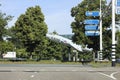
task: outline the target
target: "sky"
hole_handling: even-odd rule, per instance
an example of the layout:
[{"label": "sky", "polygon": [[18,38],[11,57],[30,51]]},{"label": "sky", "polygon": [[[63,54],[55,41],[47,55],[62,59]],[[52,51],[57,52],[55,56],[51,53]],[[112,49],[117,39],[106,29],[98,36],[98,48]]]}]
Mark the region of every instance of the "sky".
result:
[{"label": "sky", "polygon": [[[2,6],[0,6],[0,11],[2,11],[2,12],[7,14],[8,15],[14,16],[12,20],[12,22],[11,20],[8,24],[9,27],[14,25],[14,24],[19,16],[22,14],[24,14],[27,8],[37,6],[35,5],[39,5],[40,6],[45,17],[45,21],[48,27],[48,31],[49,33],[55,31],[59,34],[72,34],[71,23],[72,22],[74,21],[74,18],[70,16],[72,15],[69,15],[72,13],[70,12],[72,7],[76,6],[83,0],[0,0],[0,4],[2,4]],[[108,0],[109,3],[110,0]]]}]

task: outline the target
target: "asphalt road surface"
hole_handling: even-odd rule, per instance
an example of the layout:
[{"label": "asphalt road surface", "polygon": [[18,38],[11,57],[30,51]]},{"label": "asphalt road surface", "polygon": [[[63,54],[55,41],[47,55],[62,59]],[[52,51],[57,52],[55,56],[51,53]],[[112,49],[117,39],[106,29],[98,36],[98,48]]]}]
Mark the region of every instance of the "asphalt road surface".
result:
[{"label": "asphalt road surface", "polygon": [[0,80],[120,80],[120,68],[118,67],[107,67],[97,68],[93,68],[89,66],[75,65],[51,65],[47,64],[49,65],[41,64],[0,64]]}]

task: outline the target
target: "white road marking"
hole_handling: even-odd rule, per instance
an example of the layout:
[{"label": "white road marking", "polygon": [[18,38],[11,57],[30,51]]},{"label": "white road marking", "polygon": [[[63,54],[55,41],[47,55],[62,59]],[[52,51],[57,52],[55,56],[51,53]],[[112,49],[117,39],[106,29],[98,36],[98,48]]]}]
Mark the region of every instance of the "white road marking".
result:
[{"label": "white road marking", "polygon": [[104,73],[99,72],[99,74],[106,76],[113,79],[114,80],[118,80],[114,77],[114,73],[115,74],[119,72],[114,72],[109,75],[108,75]]},{"label": "white road marking", "polygon": [[90,71],[95,71],[93,70],[87,70]]},{"label": "white road marking", "polygon": [[35,72],[33,73],[37,73],[39,72]]},{"label": "white road marking", "polygon": [[25,71],[32,71],[30,69],[26,69]]},{"label": "white road marking", "polygon": [[74,71],[78,71],[76,70],[71,70]]},{"label": "white road marking", "polygon": [[119,72],[113,72],[110,76],[115,79],[116,79],[114,76],[114,74],[117,74]]},{"label": "white road marking", "polygon": [[33,75],[29,76],[32,78],[35,76]]},{"label": "white road marking", "polygon": [[58,68],[56,71],[60,71]]}]

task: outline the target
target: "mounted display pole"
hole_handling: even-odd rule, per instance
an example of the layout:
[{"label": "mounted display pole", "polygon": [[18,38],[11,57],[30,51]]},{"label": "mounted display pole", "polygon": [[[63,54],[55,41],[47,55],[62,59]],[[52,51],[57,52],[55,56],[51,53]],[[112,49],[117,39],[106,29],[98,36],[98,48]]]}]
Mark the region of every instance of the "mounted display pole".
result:
[{"label": "mounted display pole", "polygon": [[116,56],[115,55],[116,53],[115,54],[116,49],[115,51],[116,46],[115,43],[116,45],[115,40],[115,2],[117,1],[113,0],[112,1],[112,53],[111,54],[112,62],[111,66],[114,67],[115,67],[116,58],[115,60]]}]

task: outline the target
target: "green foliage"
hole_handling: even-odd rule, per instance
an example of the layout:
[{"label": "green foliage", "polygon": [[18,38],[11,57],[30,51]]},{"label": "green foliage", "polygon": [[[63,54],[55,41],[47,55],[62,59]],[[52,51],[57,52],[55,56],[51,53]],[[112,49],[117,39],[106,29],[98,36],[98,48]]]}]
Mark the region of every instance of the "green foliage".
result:
[{"label": "green foliage", "polygon": [[[85,34],[85,31],[84,26],[85,28],[84,20],[87,19],[99,19],[99,17],[95,17],[87,16],[85,14],[86,11],[99,11],[100,5],[100,1],[98,0],[92,1],[94,0],[85,0],[83,1],[75,7],[74,6],[71,10],[71,16],[74,17],[75,21],[71,23],[72,29],[72,31],[74,34],[72,38],[72,40],[78,44],[82,44],[84,47],[84,45],[88,45],[89,48],[93,48],[94,52],[95,51],[99,50],[99,35],[98,37],[94,37],[93,35],[93,37],[89,37],[88,35],[88,38]],[[105,2],[106,1],[102,1],[102,8],[105,8],[106,7]],[[108,20],[109,19],[105,20],[108,21]],[[106,25],[107,27],[109,26],[107,25]]]},{"label": "green foliage", "polygon": [[[2,54],[7,52],[8,51],[13,51],[14,50],[14,46],[11,42],[7,41],[4,41],[4,39],[7,35],[7,31],[6,27],[8,23],[8,20],[9,22],[12,18],[12,16],[8,16],[4,13],[1,11],[0,12],[0,56],[2,56]],[[1,3],[0,5],[1,7]]]},{"label": "green foliage", "polygon": [[[47,28],[47,26],[44,21],[44,17],[39,6],[34,6],[36,7],[32,7],[28,8],[26,12],[25,13],[25,14],[20,15],[20,16],[13,27],[10,29],[8,29],[9,35],[12,37],[8,39],[10,40],[10,41],[14,43],[17,49],[17,57],[23,57],[30,58],[31,56],[38,61],[42,59],[43,60],[53,60],[51,59],[61,60],[63,56],[63,54],[67,54],[68,51],[66,51],[66,46],[60,43],[55,42],[50,40],[46,38]],[[53,33],[56,34],[58,33],[54,31]]]},{"label": "green foliage", "polygon": [[[53,60],[51,59],[59,60],[63,60],[61,61],[68,60],[68,57],[67,55],[66,57],[67,59],[65,59],[65,57],[66,53],[68,55],[69,51],[67,50],[69,50],[67,45],[56,42],[48,39],[48,42],[47,47],[48,45],[47,50],[47,59]],[[55,30],[52,34],[56,34],[57,35],[58,34]]]},{"label": "green foliage", "polygon": [[17,54],[15,55],[19,58],[29,58],[28,55],[28,53],[27,53],[25,48],[22,49],[21,47],[21,49],[17,49],[16,52]]},{"label": "green foliage", "polygon": [[87,61],[90,60],[94,59],[93,58],[93,56],[92,52],[81,52],[83,53],[79,53],[79,58]]},{"label": "green foliage", "polygon": [[0,10],[0,41],[3,41],[3,36],[4,38],[7,34],[6,26],[9,20],[10,21],[12,18],[12,16],[6,16],[6,14],[1,12]]},{"label": "green foliage", "polygon": [[[72,17],[75,17],[75,22],[72,22],[71,27],[72,25],[72,30],[74,34],[73,38],[72,38],[74,42],[78,43],[76,44],[81,44],[85,45],[89,43],[91,43],[90,39],[87,38],[87,36],[85,36],[84,31],[85,31],[84,28],[85,25],[83,23],[86,18],[85,13],[87,11],[91,11],[91,9],[89,9],[91,5],[94,5],[90,3],[89,2],[93,1],[91,0],[87,1],[89,0],[85,0],[80,4],[78,4],[78,6],[72,8],[71,13]],[[94,9],[93,7],[92,11]]]},{"label": "green foliage", "polygon": [[117,39],[116,52],[116,58],[120,58],[120,32],[117,32]]},{"label": "green foliage", "polygon": [[2,41],[0,43],[0,54],[6,53],[6,52],[10,51],[14,51],[15,49],[14,45],[10,42]]},{"label": "green foliage", "polygon": [[[75,18],[74,19],[75,21],[71,23],[72,29],[72,31],[74,34],[72,38],[72,40],[78,44],[87,45],[88,45],[89,48],[93,48],[93,51],[96,52],[99,50],[100,50],[99,47],[100,46],[99,41],[99,36],[97,37],[87,37],[85,34],[84,25],[85,27],[84,20],[87,19],[99,19],[99,17],[97,17],[85,16],[85,12],[88,11],[99,11],[100,7],[100,0],[83,0],[82,2],[75,7],[74,6],[71,10],[71,16]],[[107,30],[111,24],[112,18],[111,19],[112,13],[110,9],[109,11],[106,4],[105,6],[106,2],[107,1],[102,1],[102,7],[101,5],[103,15],[102,18],[102,29],[103,33],[102,31],[103,37],[102,35],[103,39],[103,59],[106,58],[110,59],[111,55],[110,56],[111,50],[112,38],[111,34],[112,36],[111,32],[112,34],[111,30]],[[120,19],[119,15],[116,15],[116,21],[119,21]],[[119,43],[117,46],[117,56],[120,54],[118,54],[119,52]],[[85,58],[87,56],[86,54]],[[107,10],[107,15],[106,13]]]},{"label": "green foliage", "polygon": [[62,48],[60,43],[53,42],[55,41],[47,40],[49,41],[47,50],[48,52],[48,57],[47,55],[48,59],[55,59],[60,60],[61,58],[61,56]]},{"label": "green foliage", "polygon": [[[99,0],[94,0],[96,1],[90,0],[86,0],[82,1],[79,5],[78,3],[78,6],[72,8],[71,11],[71,16],[75,18],[75,22],[72,22],[71,27],[72,25],[72,31],[74,34],[72,38],[72,40],[78,44],[82,44],[83,46],[87,44],[89,44],[88,47],[90,47],[91,49],[91,47],[97,50],[99,49],[98,45],[100,44],[98,44],[99,38],[97,37],[87,37],[85,34],[85,29],[84,28],[85,24],[83,24],[85,19],[89,19],[93,18],[94,20],[94,17],[86,17],[85,14],[86,11],[98,11],[99,9]],[[96,17],[97,19],[100,17]]]},{"label": "green foliage", "polygon": [[36,7],[32,7],[28,8],[26,12],[20,16],[16,22],[14,27],[12,27],[12,33],[16,35],[13,37],[17,40],[16,41],[20,42],[26,49],[26,51],[30,53],[29,56],[32,56],[32,52],[33,52],[38,49],[43,52],[44,51],[43,47],[44,49],[43,45],[44,46],[46,42],[46,40],[47,26],[44,21],[44,16],[42,12],[41,13],[41,8],[38,6],[34,6]]},{"label": "green foliage", "polygon": [[[85,12],[88,11],[99,11],[100,6],[100,2],[99,1],[101,0],[85,0],[83,1],[75,7],[74,6],[71,10],[71,16],[75,18],[75,21],[71,23],[73,34],[74,32],[74,35],[72,39],[72,40],[78,44],[80,44],[84,45],[88,44],[88,47],[94,48],[93,49],[95,52],[99,50],[99,36],[97,37],[88,37],[84,35],[85,30],[84,29],[85,24],[83,24],[84,20],[87,19],[99,19],[99,17],[89,17],[85,16]],[[103,37],[102,35],[103,39],[103,59],[106,58],[110,59],[111,57],[111,53],[110,55],[111,51],[112,37],[112,32],[111,30],[107,30],[107,28],[110,28],[110,26],[112,22],[111,23],[112,19],[111,21],[112,17],[112,10],[107,8],[109,6],[105,5],[107,3],[104,1],[102,1],[102,14],[103,12],[102,21],[102,29],[103,33],[102,31]],[[120,48],[119,41],[120,43],[119,39],[120,35],[119,37],[119,33],[118,31],[116,38],[117,36],[117,40],[116,53],[117,58],[120,58],[120,50],[119,50]],[[120,19],[120,15],[116,15],[116,21],[119,21]],[[87,56],[86,54],[85,57]],[[82,57],[84,57],[83,55]]]}]

